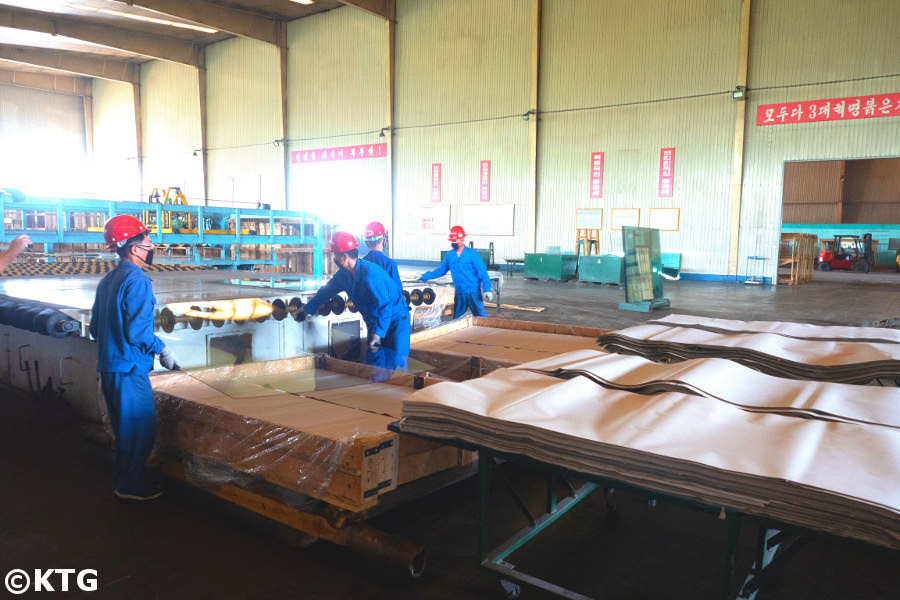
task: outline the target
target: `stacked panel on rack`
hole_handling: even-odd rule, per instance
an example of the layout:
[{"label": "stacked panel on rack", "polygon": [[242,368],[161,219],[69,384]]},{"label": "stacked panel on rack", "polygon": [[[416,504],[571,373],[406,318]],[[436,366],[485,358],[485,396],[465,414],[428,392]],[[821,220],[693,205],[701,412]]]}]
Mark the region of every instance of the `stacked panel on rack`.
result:
[{"label": "stacked panel on rack", "polygon": [[789,524],[900,549],[900,389],[784,380],[724,360],[700,359],[673,365],[655,364],[638,357],[608,355],[594,351],[578,351],[495,372],[474,381],[433,385],[404,398],[401,431],[441,439],[456,439],[502,452],[525,456],[568,469]]},{"label": "stacked panel on rack", "polygon": [[770,322],[744,322],[674,315],[639,326],[600,335],[597,342],[602,349],[612,352],[638,355],[657,362],[679,361],[694,358],[724,358],[772,375],[794,379],[862,384],[883,379],[900,381],[900,331],[875,328],[849,327],[823,327],[805,324]]}]

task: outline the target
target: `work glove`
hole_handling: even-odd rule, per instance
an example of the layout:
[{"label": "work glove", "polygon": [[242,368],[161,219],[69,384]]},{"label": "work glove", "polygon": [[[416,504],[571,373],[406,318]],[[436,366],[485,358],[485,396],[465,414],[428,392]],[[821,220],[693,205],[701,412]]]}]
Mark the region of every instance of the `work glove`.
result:
[{"label": "work glove", "polygon": [[484,302],[488,302],[489,303],[492,301],[493,297],[493,293],[489,291],[485,292],[483,296]]},{"label": "work glove", "polygon": [[165,368],[172,371],[181,370],[181,369],[173,352],[165,346],[159,354],[159,363]]},{"label": "work glove", "polygon": [[300,305],[294,313],[294,317],[297,322],[301,322],[305,321],[308,316],[307,312],[305,310],[304,306]]},{"label": "work glove", "polygon": [[373,334],[370,339],[369,346],[370,351],[376,351],[381,348],[382,341],[381,337],[377,334]]}]

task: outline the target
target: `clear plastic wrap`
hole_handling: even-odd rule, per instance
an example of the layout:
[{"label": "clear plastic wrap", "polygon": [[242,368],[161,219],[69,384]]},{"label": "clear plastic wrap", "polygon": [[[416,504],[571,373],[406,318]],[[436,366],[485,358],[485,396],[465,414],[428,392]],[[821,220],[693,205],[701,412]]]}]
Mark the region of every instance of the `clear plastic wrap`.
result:
[{"label": "clear plastic wrap", "polygon": [[388,425],[400,418],[403,399],[414,391],[414,376],[394,371],[388,378],[375,367],[318,356],[308,356],[290,359],[153,375],[158,424],[157,452],[181,459],[186,481],[201,488],[229,483],[244,487],[258,478],[291,492],[296,504],[297,494],[351,511],[360,511],[377,503],[377,497],[410,480],[460,464],[460,453],[455,449],[400,436],[388,430]]}]

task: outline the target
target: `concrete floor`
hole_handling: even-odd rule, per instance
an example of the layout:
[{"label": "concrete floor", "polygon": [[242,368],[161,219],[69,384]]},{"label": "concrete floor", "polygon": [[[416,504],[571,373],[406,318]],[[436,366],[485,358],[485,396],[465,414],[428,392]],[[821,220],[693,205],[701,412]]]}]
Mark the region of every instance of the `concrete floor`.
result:
[{"label": "concrete floor", "polygon": [[[373,519],[369,524],[393,534],[428,544],[428,569],[416,580],[397,569],[381,566],[325,541],[303,547],[283,531],[250,516],[203,500],[182,486],[170,485],[162,499],[144,504],[118,501],[110,493],[111,455],[85,439],[65,405],[36,401],[5,389],[0,394],[0,570],[4,576],[12,569],[97,569],[98,592],[68,591],[52,595],[59,598],[209,599],[277,598],[354,599],[503,599],[497,580],[477,569],[474,477]],[[715,516],[661,501],[652,509],[641,496],[616,491],[621,518],[608,522],[603,495],[596,493],[510,559],[522,570],[595,597],[632,599],[697,599],[721,597],[726,525]],[[858,324],[863,320],[900,317],[900,276],[889,274],[818,273],[814,283],[774,287],[691,281],[665,282],[673,312],[749,320],[781,320],[827,324]],[[758,598],[762,599],[897,599],[900,586],[899,553],[832,538],[812,540]],[[507,280],[501,297],[504,303],[547,307],[543,313],[489,309],[489,316],[610,328],[628,327],[670,312],[636,313],[616,309],[624,294],[617,286],[527,281],[519,273]],[[526,524],[507,494],[499,489],[493,512],[496,542]],[[502,468],[535,508],[541,504],[543,479],[520,467],[505,463]],[[752,558],[753,530],[744,526],[737,568],[745,572]],[[545,593],[525,589],[522,598],[549,598]]]}]

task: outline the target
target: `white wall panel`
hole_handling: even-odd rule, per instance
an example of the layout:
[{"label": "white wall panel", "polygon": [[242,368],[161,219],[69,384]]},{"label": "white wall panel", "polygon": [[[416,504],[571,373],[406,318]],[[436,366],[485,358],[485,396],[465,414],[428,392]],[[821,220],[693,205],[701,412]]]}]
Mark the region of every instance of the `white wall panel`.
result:
[{"label": "white wall panel", "polygon": [[[626,2],[587,0],[557,0],[544,3],[540,98],[542,115],[539,130],[539,193],[536,249],[543,252],[549,245],[575,251],[575,208],[604,208],[600,252],[622,252],[621,231],[611,230],[612,208],[640,208],[640,226],[649,226],[650,208],[680,208],[680,231],[660,233],[663,252],[681,252],[683,272],[727,273],[734,102],[727,90],[734,87],[740,3],[703,0],[669,3],[646,0]],[[660,149],[675,147],[674,194],[671,198],[658,198]],[[590,199],[590,153],[604,152],[603,199]]]},{"label": "white wall panel", "polygon": [[141,200],[137,155],[133,85],[100,79],[94,79],[92,83],[93,104],[93,172],[97,196],[103,199],[119,201],[137,201]]},{"label": "white wall panel", "polygon": [[[341,8],[288,23],[289,149],[293,151],[375,144],[388,141],[378,135],[382,128],[388,125],[388,102],[387,25],[382,19],[353,8]],[[318,213],[327,221],[361,234],[365,224],[372,220],[381,220],[390,230],[392,222],[390,164],[389,158],[370,159],[292,164],[289,173],[288,208]]]},{"label": "white wall panel", "polygon": [[193,157],[194,151],[201,148],[201,137],[199,111],[199,93],[197,69],[184,65],[163,61],[152,61],[141,65],[141,108],[142,112],[144,168],[142,198],[146,199],[153,188],[180,186],[191,204],[203,203],[203,186],[202,159],[199,153]]},{"label": "white wall panel", "polygon": [[417,214],[419,207],[431,206],[431,164],[442,164],[442,206],[450,206],[451,222],[459,222],[463,205],[479,204],[479,169],[481,160],[491,160],[491,204],[515,204],[514,236],[470,236],[476,247],[485,248],[493,241],[498,262],[505,257],[521,257],[525,247],[525,211],[529,194],[530,160],[528,123],[521,118],[530,108],[531,3],[515,0],[480,0],[435,1],[399,0],[396,48],[395,151],[395,225],[397,236],[395,256],[406,259],[439,260],[440,250],[449,249],[446,233],[409,232],[405,220]]},{"label": "white wall panel", "polygon": [[0,84],[0,185],[19,189],[29,196],[52,196],[77,197],[91,193],[93,186],[90,179],[85,150],[84,105],[81,97]]},{"label": "white wall panel", "polygon": [[273,209],[285,209],[283,151],[272,142],[281,139],[281,102],[279,52],[275,46],[258,41],[242,38],[233,38],[207,47],[207,108],[208,194],[211,204],[233,204],[239,206],[254,206],[259,202],[270,204]]},{"label": "white wall panel", "polygon": [[900,3],[895,0],[872,0],[865,2],[846,2],[842,0],[821,0],[811,11],[809,3],[802,0],[755,0],[751,23],[752,33],[743,207],[741,220],[740,267],[746,254],[768,256],[770,276],[774,273],[781,224],[784,162],[795,160],[830,160],[879,157],[897,157],[900,153],[900,118],[879,118],[769,126],[755,126],[756,107],[761,104],[848,97],[900,92],[900,53],[896,44],[900,36]]}]

